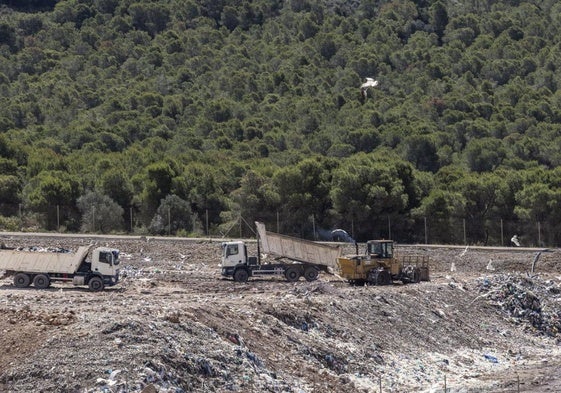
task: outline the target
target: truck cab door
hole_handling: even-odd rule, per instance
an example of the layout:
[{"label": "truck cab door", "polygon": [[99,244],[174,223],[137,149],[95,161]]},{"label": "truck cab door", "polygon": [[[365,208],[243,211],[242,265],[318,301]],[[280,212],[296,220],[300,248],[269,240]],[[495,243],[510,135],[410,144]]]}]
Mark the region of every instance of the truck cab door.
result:
[{"label": "truck cab door", "polygon": [[235,266],[239,264],[244,263],[245,259],[245,248],[243,243],[224,243],[223,245],[222,266],[226,267],[231,266]]},{"label": "truck cab door", "polygon": [[115,266],[118,262],[112,252],[108,250],[107,251],[101,250],[99,252],[95,252],[92,258],[92,271],[100,274],[106,276],[111,276],[115,275]]}]

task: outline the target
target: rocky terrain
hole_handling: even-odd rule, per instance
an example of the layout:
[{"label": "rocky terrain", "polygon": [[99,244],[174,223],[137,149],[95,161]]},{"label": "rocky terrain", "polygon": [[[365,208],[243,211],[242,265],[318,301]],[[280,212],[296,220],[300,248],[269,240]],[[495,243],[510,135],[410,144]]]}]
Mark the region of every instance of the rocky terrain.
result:
[{"label": "rocky terrain", "polygon": [[0,392],[426,392],[561,392],[561,279],[558,250],[543,252],[531,272],[536,250],[417,247],[398,247],[400,253],[427,254],[431,260],[431,282],[379,287],[351,286],[336,275],[321,274],[318,281],[289,283],[279,278],[253,279],[243,285],[220,277],[220,243],[201,240],[92,237],[88,238],[3,235],[0,240],[10,246],[64,247],[71,250],[92,242],[120,249],[122,280],[118,285],[97,294],[73,285],[56,283],[46,290],[14,288],[11,277],[0,278]]}]

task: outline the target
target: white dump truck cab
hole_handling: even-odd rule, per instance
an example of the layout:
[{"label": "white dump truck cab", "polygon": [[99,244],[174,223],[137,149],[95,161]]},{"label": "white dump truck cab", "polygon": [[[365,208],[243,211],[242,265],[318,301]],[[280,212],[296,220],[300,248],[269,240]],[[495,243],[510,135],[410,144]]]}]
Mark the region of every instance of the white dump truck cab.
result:
[{"label": "white dump truck cab", "polygon": [[106,286],[112,286],[118,283],[119,277],[119,270],[118,266],[120,262],[119,251],[120,250],[102,247],[92,249],[90,261],[85,260],[82,262],[78,271],[72,280],[74,285],[88,285],[91,290],[96,291],[100,291]]},{"label": "white dump truck cab", "polygon": [[119,271],[118,266],[120,262],[119,255],[119,251],[115,249],[105,248],[99,247],[101,248],[95,248],[92,252],[92,262],[91,271],[96,272],[104,276],[117,276]]},{"label": "white dump truck cab", "polygon": [[221,261],[222,273],[223,276],[233,276],[236,267],[250,265],[257,265],[258,263],[257,257],[249,256],[248,258],[247,247],[243,241],[222,242],[222,257]]},{"label": "white dump truck cab", "polygon": [[228,242],[222,243],[222,267],[232,267],[246,262],[247,256],[247,248],[244,242],[240,241],[236,241],[232,242]]}]

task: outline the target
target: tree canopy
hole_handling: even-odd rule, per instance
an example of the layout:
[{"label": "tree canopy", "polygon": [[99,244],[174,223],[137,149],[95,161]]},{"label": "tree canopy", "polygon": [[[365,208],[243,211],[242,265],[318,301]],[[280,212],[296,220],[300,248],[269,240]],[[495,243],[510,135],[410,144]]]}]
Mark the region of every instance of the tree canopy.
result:
[{"label": "tree canopy", "polygon": [[[53,214],[53,206],[65,206],[64,227],[68,230],[133,230],[159,233],[208,231],[217,234],[240,218],[277,221],[280,214],[284,232],[311,237],[312,225],[328,228],[353,227],[357,237],[392,236],[405,241],[420,241],[416,220],[428,217],[437,220],[439,229],[448,231],[453,220],[465,220],[470,224],[469,241],[488,243],[491,226],[504,219],[528,231],[537,221],[549,226],[551,234],[558,232],[558,167],[561,162],[561,30],[561,5],[554,1],[447,1],[374,0],[361,2],[304,0],[277,1],[137,0],[62,0],[58,1],[6,1],[0,8],[0,215],[10,218],[24,213],[42,216],[37,225],[50,231],[61,224]],[[89,200],[123,216],[104,227],[84,220],[91,215],[84,205]],[[367,76],[380,81],[364,98],[358,88]],[[163,219],[171,208],[186,216],[171,223]],[[556,234],[546,240],[558,243]]]}]

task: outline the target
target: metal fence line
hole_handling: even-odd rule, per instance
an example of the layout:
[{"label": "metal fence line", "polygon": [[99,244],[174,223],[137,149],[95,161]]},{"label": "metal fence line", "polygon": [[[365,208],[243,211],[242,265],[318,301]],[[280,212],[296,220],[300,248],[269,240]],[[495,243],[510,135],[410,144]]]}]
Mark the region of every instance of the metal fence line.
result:
[{"label": "metal fence line", "polygon": [[[395,215],[372,218],[377,222],[376,233],[367,235],[370,239],[379,238],[391,239],[404,244],[441,244],[466,245],[511,246],[510,238],[516,234],[524,247],[559,247],[561,243],[561,228],[551,223],[528,220],[496,218],[479,222],[459,217],[436,218],[432,217],[416,217]],[[81,220],[88,219],[91,233],[100,233],[101,222],[96,209],[92,209],[89,217],[82,217],[76,207],[60,205],[50,206],[45,212],[28,209],[20,204],[3,209],[8,210],[13,214],[0,216],[0,230],[11,231],[53,231],[67,233],[80,233]],[[300,232],[294,234],[294,228],[287,227],[286,223],[295,221],[292,217],[276,212],[270,220],[263,220],[267,227],[279,233],[315,240],[330,240],[320,234],[336,228],[322,228],[315,217],[311,217],[305,222],[299,222]],[[140,214],[141,207],[124,209],[122,228],[114,232],[121,233],[140,233],[147,230],[142,222]],[[209,222],[209,211],[205,210],[204,217],[194,217],[199,223],[199,235],[210,236],[221,236],[222,232],[218,224]],[[238,215],[238,218],[221,226],[238,225],[240,237],[254,237],[254,231],[252,227],[253,218]],[[353,236],[360,231],[355,220],[351,219],[346,223],[341,223],[336,226],[344,229]],[[168,212],[165,234],[169,236],[177,236],[170,228],[174,220],[173,213]]]}]

